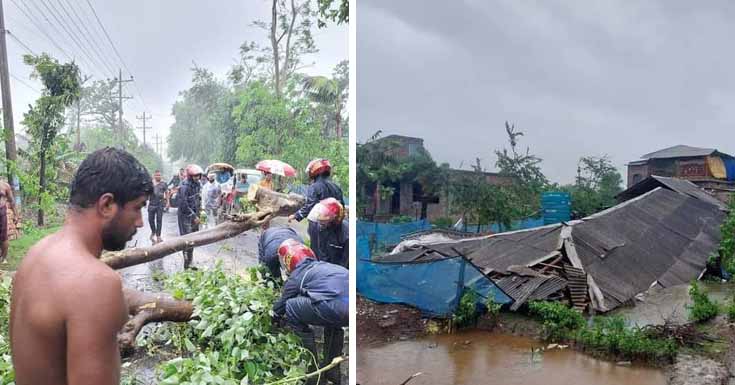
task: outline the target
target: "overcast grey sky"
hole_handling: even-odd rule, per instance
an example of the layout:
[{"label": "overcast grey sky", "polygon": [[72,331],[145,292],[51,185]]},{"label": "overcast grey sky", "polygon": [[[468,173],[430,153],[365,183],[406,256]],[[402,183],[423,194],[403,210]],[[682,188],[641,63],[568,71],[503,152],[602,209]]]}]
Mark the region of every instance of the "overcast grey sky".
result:
[{"label": "overcast grey sky", "polygon": [[[251,26],[252,20],[269,18],[269,2],[264,0],[221,0],[214,2],[191,0],[89,0],[110,36],[125,63],[137,81],[135,85],[127,84],[124,93],[135,98],[124,103],[124,117],[138,127],[137,115],[142,115],[144,107],[153,117],[151,124],[159,135],[166,136],[174,118],[170,116],[171,107],[180,91],[190,87],[192,62],[209,69],[222,79],[239,56],[239,47],[245,40],[255,40],[268,44],[267,38],[260,29]],[[116,76],[121,65],[97,24],[86,0],[4,0],[6,28],[37,54],[45,50],[61,60],[67,59],[20,9],[22,9],[41,26],[62,49],[79,61],[84,72],[93,74],[95,79]],[[308,73],[330,75],[336,64],[348,58],[348,27],[331,24],[325,29],[314,29],[315,42],[320,52],[306,59],[316,64],[304,71]],[[89,34],[95,34],[102,59],[95,56],[89,60],[64,30],[62,24],[72,31],[72,35],[80,35],[70,20],[77,17],[85,20]],[[22,63],[22,56],[27,50],[10,36],[7,41],[10,73],[37,90],[41,88],[40,82],[28,79],[29,68]],[[11,76],[11,85],[16,125],[39,94]],[[103,59],[116,71],[96,69],[104,68]],[[81,46],[96,45],[92,42],[81,41]],[[123,77],[129,76],[124,66]],[[86,34],[84,27],[79,25],[79,29]],[[95,60],[96,67],[87,63]]]},{"label": "overcast grey sky", "polygon": [[678,144],[715,148],[731,154],[735,153],[735,55],[730,42],[735,33],[735,3],[724,1],[701,2],[677,1],[620,2],[616,1],[484,1],[360,0],[357,10],[357,103],[358,142],[378,131],[422,137],[436,161],[466,168],[478,157],[492,171],[496,157],[491,150],[507,145],[504,123],[507,119],[525,133],[520,145],[544,159],[543,170],[552,181],[567,183],[573,181],[579,156],[608,154],[623,172],[625,163],[652,151]]}]

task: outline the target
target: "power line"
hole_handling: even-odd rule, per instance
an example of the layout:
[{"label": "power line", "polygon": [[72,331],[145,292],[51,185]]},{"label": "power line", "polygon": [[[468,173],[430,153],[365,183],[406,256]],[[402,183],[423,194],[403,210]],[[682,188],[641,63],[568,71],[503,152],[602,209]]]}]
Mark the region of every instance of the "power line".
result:
[{"label": "power line", "polygon": [[42,94],[42,92],[30,85],[20,78],[15,75],[11,73],[10,72],[10,76],[14,78],[15,80],[24,85],[28,88],[38,93],[38,94]]},{"label": "power line", "polygon": [[15,0],[11,0],[12,3],[32,22],[36,27],[48,40],[50,42],[65,56],[70,60],[71,60],[70,54],[69,56],[64,49],[60,47],[48,33],[37,23],[35,19],[30,16],[26,11],[26,10],[22,8],[17,4]]},{"label": "power line", "polygon": [[80,41],[84,40],[89,48],[93,55],[91,56],[97,55],[97,59],[107,71],[111,74],[113,73],[111,68],[104,59],[103,55],[99,53],[90,41],[86,34],[81,29],[76,21],[71,15],[61,1],[62,0],[56,0],[64,13],[78,31],[81,38],[79,38]]},{"label": "power line", "polygon": [[98,54],[103,60],[106,67],[113,73],[115,72],[111,70],[116,65],[110,65],[111,61],[110,62],[105,52],[98,43],[96,37],[95,39],[96,34],[92,33],[87,27],[87,23],[83,19],[77,12],[72,2],[65,0],[72,12],[77,18],[89,37],[89,39],[92,43],[96,49]]},{"label": "power line", "polygon": [[[108,41],[112,47],[114,52],[130,76],[133,77],[132,73],[120,54],[100,19],[99,18],[90,0],[85,0],[91,10],[97,22],[103,31]],[[133,84],[140,98],[142,103],[145,110],[147,110],[146,104],[141,92],[137,85],[137,82],[134,82]]]},{"label": "power line", "polygon": [[31,49],[16,36],[9,30],[6,29],[6,31],[7,35],[14,39],[17,43],[21,45],[26,51],[35,56],[37,54]]},{"label": "power line", "polygon": [[92,64],[92,69],[98,71],[98,74],[102,74],[104,78],[103,72],[99,72],[98,64],[89,54],[85,47],[83,47],[81,43],[73,32],[68,29],[66,23],[62,22],[59,17],[61,14],[51,1],[46,2],[46,0],[40,0],[44,7],[48,10],[51,15],[68,35],[70,36],[72,41],[79,47],[81,53],[86,57],[90,64]]}]

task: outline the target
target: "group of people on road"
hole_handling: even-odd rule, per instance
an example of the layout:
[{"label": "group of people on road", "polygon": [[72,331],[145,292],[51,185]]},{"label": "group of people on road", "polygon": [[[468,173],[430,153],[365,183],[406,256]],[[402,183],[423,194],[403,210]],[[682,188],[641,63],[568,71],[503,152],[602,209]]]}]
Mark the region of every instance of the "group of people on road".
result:
[{"label": "group of people on road", "polygon": [[[20,264],[14,277],[10,317],[10,340],[16,383],[21,384],[63,382],[105,384],[119,383],[120,377],[120,354],[116,336],[129,317],[120,275],[99,259],[103,250],[121,251],[143,225],[142,209],[147,203],[153,243],[161,242],[161,223],[170,189],[158,170],[151,176],[140,162],[124,150],[105,148],[90,154],[80,165],[71,184],[68,213],[61,230],[43,239],[31,248]],[[259,258],[283,292],[273,307],[274,321],[291,329],[300,337],[305,348],[318,358],[312,326],[323,326],[325,339],[323,366],[341,353],[344,345],[343,327],[348,325],[349,300],[347,260],[348,234],[342,190],[329,179],[331,166],[327,160],[321,159],[308,163],[307,171],[312,182],[307,191],[307,202],[289,221],[309,219],[309,247],[294,229],[287,226],[270,228],[263,232],[259,244]],[[191,233],[199,228],[203,169],[192,164],[180,176],[177,197],[179,230],[181,234]],[[341,373],[337,367],[322,376],[334,384],[341,384]],[[0,184],[0,193],[7,202],[12,202],[12,190]],[[184,265],[189,268],[192,261],[192,249],[186,249]],[[49,296],[48,293],[73,293],[68,296]],[[282,281],[281,269],[288,278]],[[317,384],[313,378],[307,383]]]}]

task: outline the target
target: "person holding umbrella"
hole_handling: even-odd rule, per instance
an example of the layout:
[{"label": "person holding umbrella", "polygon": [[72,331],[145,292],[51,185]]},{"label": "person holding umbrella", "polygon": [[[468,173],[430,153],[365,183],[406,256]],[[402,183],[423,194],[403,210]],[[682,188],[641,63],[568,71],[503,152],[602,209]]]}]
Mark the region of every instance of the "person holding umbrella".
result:
[{"label": "person holding umbrella", "polygon": [[[328,159],[314,159],[307,165],[306,170],[311,182],[306,192],[306,203],[294,214],[288,217],[289,222],[295,220],[299,222],[308,216],[311,211],[316,204],[321,201],[328,198],[334,198],[344,207],[343,192],[339,186],[330,179],[331,173],[331,165]],[[322,249],[318,243],[319,233],[319,226],[316,222],[309,221],[308,230],[312,249],[317,250]]]},{"label": "person holding umbrella", "polygon": [[262,178],[258,186],[273,190],[274,190],[273,178],[273,174],[279,175],[285,177],[296,177],[296,170],[291,165],[279,160],[264,160],[256,163],[256,169],[261,171],[263,174],[263,180]]},{"label": "person holding umbrella", "polygon": [[[303,346],[312,353],[314,357],[318,357],[312,326],[324,326],[324,359],[321,366],[325,366],[342,353],[344,342],[344,333],[342,328],[349,325],[349,275],[348,270],[340,266],[317,260],[312,250],[294,239],[286,239],[278,248],[279,262],[289,276],[284,284],[281,296],[272,309],[275,315],[274,321],[278,322],[281,318],[285,318],[285,323],[302,341]],[[326,380],[338,385],[342,382],[338,366],[326,372]],[[316,384],[316,378],[310,378],[306,384]]]}]

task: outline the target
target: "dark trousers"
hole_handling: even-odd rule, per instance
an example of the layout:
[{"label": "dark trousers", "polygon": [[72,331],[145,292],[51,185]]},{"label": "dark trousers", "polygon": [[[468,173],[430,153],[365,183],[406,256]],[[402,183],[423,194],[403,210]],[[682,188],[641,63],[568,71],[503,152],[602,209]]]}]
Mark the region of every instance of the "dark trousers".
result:
[{"label": "dark trousers", "polygon": [[161,236],[162,225],[163,207],[157,207],[155,208],[149,208],[148,213],[148,219],[151,230],[152,235]]},{"label": "dark trousers", "polygon": [[[324,367],[343,352],[344,340],[343,327],[348,325],[348,308],[345,303],[335,300],[325,302],[313,303],[310,298],[302,296],[289,299],[286,303],[286,322],[304,342],[305,347],[311,351],[316,356],[313,331],[309,325],[324,326],[324,344],[323,359],[320,366]],[[333,384],[339,384],[341,375],[338,366],[326,372],[326,376]]]},{"label": "dark trousers", "polygon": [[[185,235],[199,230],[199,225],[193,223],[193,219],[182,215],[177,215],[179,230],[180,235]],[[184,260],[184,268],[188,269],[191,264],[193,260],[193,248],[189,247],[183,250]]]},{"label": "dark trousers", "polygon": [[308,234],[310,242],[310,248],[316,253],[319,248],[319,238],[320,228],[318,223],[307,220],[308,224],[307,234]]}]

